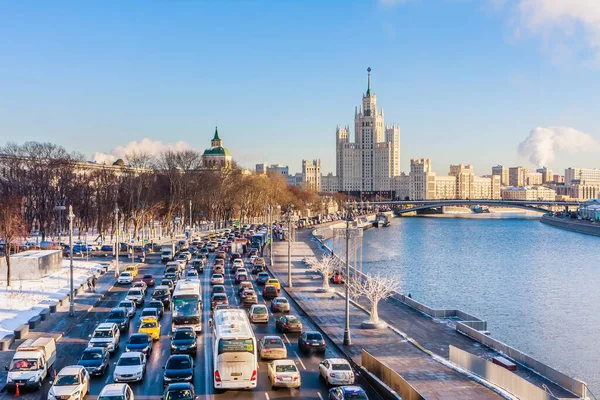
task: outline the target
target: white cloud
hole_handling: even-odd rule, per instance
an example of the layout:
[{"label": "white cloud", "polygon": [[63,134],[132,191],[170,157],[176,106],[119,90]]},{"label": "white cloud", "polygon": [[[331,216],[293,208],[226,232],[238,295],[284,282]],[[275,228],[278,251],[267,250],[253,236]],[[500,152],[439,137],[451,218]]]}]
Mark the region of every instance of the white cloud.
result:
[{"label": "white cloud", "polygon": [[600,153],[600,144],[591,136],[587,134],[570,127],[563,127],[538,127],[532,130],[527,138],[519,144],[519,153],[524,157],[528,158],[530,162],[539,167],[545,166],[549,166],[554,159],[556,153],[565,152],[572,154],[583,153]]},{"label": "white cloud", "polygon": [[117,146],[109,153],[96,152],[93,156],[93,161],[100,163],[104,163],[108,164],[113,162],[120,158],[127,161],[127,156],[134,152],[141,153],[145,153],[156,156],[167,150],[173,150],[178,151],[191,149],[191,146],[187,142],[181,141],[171,143],[167,143],[160,141],[144,138],[139,141],[132,141],[122,146]]}]

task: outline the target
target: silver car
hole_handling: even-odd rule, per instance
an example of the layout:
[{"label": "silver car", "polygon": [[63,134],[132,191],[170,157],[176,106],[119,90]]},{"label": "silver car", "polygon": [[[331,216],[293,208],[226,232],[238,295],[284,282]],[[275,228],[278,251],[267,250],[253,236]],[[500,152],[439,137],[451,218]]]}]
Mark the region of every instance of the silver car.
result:
[{"label": "silver car", "polygon": [[269,313],[266,305],[260,304],[252,305],[249,311],[249,318],[252,323],[268,323],[269,319]]},{"label": "silver car", "polygon": [[275,297],[271,302],[271,311],[274,312],[289,312],[290,310],[290,305],[288,301],[285,297]]}]

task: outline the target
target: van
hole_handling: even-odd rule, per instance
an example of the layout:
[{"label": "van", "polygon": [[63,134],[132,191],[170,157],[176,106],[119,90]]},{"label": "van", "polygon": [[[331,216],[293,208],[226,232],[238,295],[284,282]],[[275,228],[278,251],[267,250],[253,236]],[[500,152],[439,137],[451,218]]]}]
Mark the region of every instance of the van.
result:
[{"label": "van", "polygon": [[43,381],[49,374],[53,366],[56,359],[56,344],[54,338],[48,337],[42,337],[35,339],[27,339],[18,347],[9,366],[4,366],[8,372],[6,386],[9,391],[15,391],[17,383],[19,387],[41,389]]}]

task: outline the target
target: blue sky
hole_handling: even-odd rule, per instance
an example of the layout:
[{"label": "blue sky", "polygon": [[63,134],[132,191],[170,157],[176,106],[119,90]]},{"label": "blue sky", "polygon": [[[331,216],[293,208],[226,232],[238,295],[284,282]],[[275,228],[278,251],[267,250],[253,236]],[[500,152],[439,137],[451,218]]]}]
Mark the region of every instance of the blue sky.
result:
[{"label": "blue sky", "polygon": [[[401,169],[407,172],[410,158],[431,157],[435,171],[446,174],[450,163],[473,163],[477,174],[487,174],[494,164],[534,166],[517,149],[535,127],[568,126],[592,136],[592,150],[559,146],[550,167],[559,171],[569,166],[600,167],[598,153],[600,88],[599,63],[600,12],[576,6],[566,10],[555,9],[551,0],[411,0],[341,1],[221,1],[140,1],[66,2],[0,1],[0,142],[33,140],[51,141],[82,152],[91,158],[95,152],[111,153],[115,147],[146,138],[167,143],[182,141],[199,150],[209,146],[215,125],[236,160],[248,168],[259,162],[290,164],[291,171],[299,171],[301,158],[321,159],[324,172],[334,172],[335,126],[353,124],[354,110],[366,88],[366,67],[372,67],[372,85],[380,106],[385,107],[386,123],[398,123],[401,128]],[[587,0],[570,0],[582,4]]]}]

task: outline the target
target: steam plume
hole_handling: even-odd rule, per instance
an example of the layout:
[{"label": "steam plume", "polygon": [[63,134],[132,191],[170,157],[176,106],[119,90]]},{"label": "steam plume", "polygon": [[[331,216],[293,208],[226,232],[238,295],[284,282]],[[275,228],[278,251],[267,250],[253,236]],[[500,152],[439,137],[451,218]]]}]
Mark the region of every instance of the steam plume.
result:
[{"label": "steam plume", "polygon": [[132,141],[124,145],[115,147],[110,153],[95,152],[93,156],[93,160],[98,163],[111,163],[120,158],[126,160],[128,155],[135,151],[146,153],[152,156],[156,156],[166,150],[173,150],[178,151],[191,149],[190,145],[184,141],[180,141],[172,143],[164,143],[166,142],[152,140],[148,138],[144,138],[139,141]]},{"label": "steam plume", "polygon": [[519,152],[521,156],[526,157],[534,164],[539,167],[548,166],[554,160],[556,152],[581,153],[600,152],[600,144],[594,138],[587,134],[570,127],[538,127],[530,131],[529,135],[524,141],[519,144]]}]

